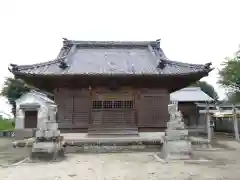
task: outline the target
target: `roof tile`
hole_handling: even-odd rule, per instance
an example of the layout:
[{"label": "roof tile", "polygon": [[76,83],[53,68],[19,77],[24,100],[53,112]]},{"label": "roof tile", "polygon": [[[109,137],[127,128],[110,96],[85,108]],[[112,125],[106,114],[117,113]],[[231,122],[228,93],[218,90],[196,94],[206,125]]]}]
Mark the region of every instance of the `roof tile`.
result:
[{"label": "roof tile", "polygon": [[[176,74],[182,74],[200,72],[204,71],[208,72],[211,70],[203,65],[189,64],[175,61],[171,61],[167,59],[162,49],[157,46],[155,41],[129,42],[97,41],[74,41],[64,40],[64,50],[69,54],[63,53],[65,57],[59,57],[55,60],[49,62],[36,64],[27,66],[17,66],[18,71],[13,73],[34,74],[41,74],[45,75],[58,74],[108,74],[106,75],[115,74],[138,74],[136,75],[145,74],[163,74],[167,75]],[[60,69],[59,64],[62,60],[70,66],[65,69]],[[165,66],[163,69],[157,68],[159,62],[164,62]]]}]

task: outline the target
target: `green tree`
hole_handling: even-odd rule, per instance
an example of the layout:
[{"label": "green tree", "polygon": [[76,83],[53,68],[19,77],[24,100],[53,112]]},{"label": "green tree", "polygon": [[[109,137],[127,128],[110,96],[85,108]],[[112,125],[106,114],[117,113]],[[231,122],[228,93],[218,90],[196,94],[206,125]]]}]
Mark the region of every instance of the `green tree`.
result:
[{"label": "green tree", "polygon": [[231,92],[227,93],[227,100],[232,103],[240,103],[240,92]]},{"label": "green tree", "polygon": [[228,96],[229,101],[236,102],[240,102],[240,57],[238,56],[233,57],[235,58],[226,58],[224,62],[222,64],[223,68],[219,71],[219,81],[218,81],[223,87],[227,89],[229,93],[227,94]]},{"label": "green tree", "polygon": [[196,83],[191,86],[193,86],[200,87],[202,91],[206,93],[208,95],[215,100],[218,100],[219,96],[218,98],[218,95],[213,86],[204,81],[197,81]]},{"label": "green tree", "polygon": [[8,102],[12,105],[12,112],[15,117],[16,111],[16,107],[15,100],[17,100],[23,94],[30,91],[30,88],[26,83],[19,79],[10,78],[6,78],[4,82],[4,85],[1,91],[1,95],[7,98]]},{"label": "green tree", "polygon": [[219,83],[223,86],[229,89],[229,88],[233,90],[235,92],[240,92],[240,58],[238,57],[234,57],[236,58],[226,58],[226,60],[222,63],[223,67],[219,72],[220,77],[219,79]]}]

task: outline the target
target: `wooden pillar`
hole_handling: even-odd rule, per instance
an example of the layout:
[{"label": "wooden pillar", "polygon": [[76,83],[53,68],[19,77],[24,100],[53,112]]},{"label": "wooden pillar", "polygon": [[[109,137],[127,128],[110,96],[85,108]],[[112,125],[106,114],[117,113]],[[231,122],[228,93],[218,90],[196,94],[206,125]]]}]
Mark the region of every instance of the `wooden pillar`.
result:
[{"label": "wooden pillar", "polygon": [[235,106],[233,106],[232,115],[234,127],[235,138],[238,142],[239,141],[239,137],[238,122],[237,115]]}]

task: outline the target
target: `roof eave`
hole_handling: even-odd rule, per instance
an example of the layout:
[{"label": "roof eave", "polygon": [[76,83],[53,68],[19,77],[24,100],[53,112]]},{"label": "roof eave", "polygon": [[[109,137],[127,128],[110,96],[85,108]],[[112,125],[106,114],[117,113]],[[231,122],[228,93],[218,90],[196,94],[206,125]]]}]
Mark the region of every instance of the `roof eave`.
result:
[{"label": "roof eave", "polygon": [[181,76],[198,75],[207,76],[210,71],[211,73],[212,69],[208,69],[210,70],[199,71],[197,72],[183,73],[165,74],[126,74],[115,74],[117,73],[111,74],[97,74],[99,73],[92,74],[88,73],[84,74],[32,74],[20,72],[16,70],[14,72],[13,70],[11,71],[14,75],[19,76],[25,76],[32,77],[30,76],[39,77],[52,77],[67,76],[71,77],[72,76],[82,76],[82,77],[86,76],[90,76],[95,77],[93,76],[99,77],[97,76],[108,77],[123,77],[127,76],[138,77],[144,76],[145,77],[159,77],[176,76]]}]

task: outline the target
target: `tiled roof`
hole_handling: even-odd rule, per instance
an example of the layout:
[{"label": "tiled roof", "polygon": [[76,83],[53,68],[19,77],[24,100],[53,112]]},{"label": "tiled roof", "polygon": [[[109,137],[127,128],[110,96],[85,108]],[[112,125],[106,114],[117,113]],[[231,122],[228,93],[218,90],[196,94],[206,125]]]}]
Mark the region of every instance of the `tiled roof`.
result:
[{"label": "tiled roof", "polygon": [[55,104],[54,101],[49,98],[48,97],[45,93],[40,92],[33,90],[29,90],[31,91],[24,94],[18,99],[17,98],[16,103],[17,101],[21,101],[22,98],[27,96],[28,95],[35,96],[41,99],[45,102],[52,104]]},{"label": "tiled roof", "polygon": [[47,95],[41,92],[35,91],[36,90],[32,90],[28,93],[34,94],[32,95],[37,96],[42,99],[46,102],[53,104],[54,104],[54,101],[49,98],[48,97]]},{"label": "tiled roof", "polygon": [[184,88],[175,92],[171,93],[170,95],[170,99],[175,101],[184,102],[201,102],[212,101],[214,100],[200,89],[202,88],[196,87],[187,87],[189,88]]},{"label": "tiled roof", "polygon": [[[122,74],[129,75],[127,74],[146,75],[157,75],[161,74],[165,75],[184,74],[203,72],[207,73],[211,71],[210,64],[201,65],[184,63],[175,61],[170,61],[165,55],[163,51],[160,47],[160,41],[127,41],[123,42],[119,41],[73,41],[64,39],[63,46],[56,60],[50,61],[48,62],[30,65],[13,65],[11,71],[15,74],[19,73],[22,74],[57,75],[64,74],[88,74],[90,75],[95,74],[112,75],[116,74],[120,75]],[[62,63],[66,66],[63,68],[58,67]]]}]

